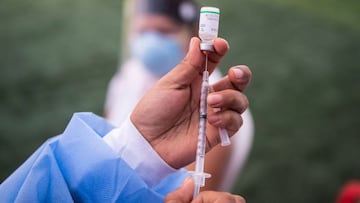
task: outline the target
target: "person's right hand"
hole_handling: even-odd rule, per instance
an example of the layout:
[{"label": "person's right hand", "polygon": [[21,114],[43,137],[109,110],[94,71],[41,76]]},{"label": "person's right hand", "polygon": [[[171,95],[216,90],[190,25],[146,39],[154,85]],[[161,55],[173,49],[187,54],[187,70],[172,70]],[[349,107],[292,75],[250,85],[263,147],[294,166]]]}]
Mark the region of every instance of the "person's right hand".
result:
[{"label": "person's right hand", "polygon": [[194,184],[193,180],[191,178],[187,178],[181,186],[176,190],[168,194],[165,198],[164,202],[167,203],[217,203],[215,202],[224,203],[244,203],[246,202],[244,198],[238,195],[231,194],[226,192],[206,191],[200,192],[198,196],[193,200]]},{"label": "person's right hand", "polygon": [[[194,161],[196,152],[199,120],[200,92],[205,62],[205,56],[200,49],[200,38],[192,38],[188,53],[182,62],[171,71],[160,79],[145,95],[140,101],[131,114],[130,119],[136,128],[160,156],[165,161],[174,168],[180,168],[185,166]],[[248,101],[246,95],[242,93],[246,88],[251,78],[251,71],[247,66],[239,65],[229,69],[228,75],[210,87],[214,91],[209,94],[207,99],[209,108],[208,110],[206,130],[206,150],[208,151],[220,142],[218,127],[225,128],[230,136],[234,135],[238,130],[242,124],[242,119],[241,115],[248,106]],[[209,60],[208,67],[209,73],[213,72],[229,48],[228,43],[223,39],[218,38],[214,40],[214,52],[209,53],[208,58]],[[218,112],[213,112],[211,108],[217,108],[222,110]]]}]

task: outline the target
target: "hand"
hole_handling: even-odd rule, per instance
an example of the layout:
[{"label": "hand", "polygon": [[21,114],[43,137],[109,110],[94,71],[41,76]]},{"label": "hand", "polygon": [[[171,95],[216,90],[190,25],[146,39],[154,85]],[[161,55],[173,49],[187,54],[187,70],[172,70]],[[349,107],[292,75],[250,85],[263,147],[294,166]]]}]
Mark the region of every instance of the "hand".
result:
[{"label": "hand", "polygon": [[201,192],[200,192],[198,196],[193,200],[194,183],[192,179],[188,177],[184,182],[178,189],[168,194],[165,198],[164,202],[167,203],[191,203],[189,202],[196,203],[212,203],[216,202],[227,203],[244,203],[246,202],[243,197],[224,192],[207,191]]},{"label": "hand", "polygon": [[[205,56],[199,49],[200,40],[197,38],[192,38],[188,53],[181,63],[157,82],[140,101],[131,114],[130,119],[138,130],[164,160],[171,166],[175,168],[180,168],[194,161],[195,157],[198,133],[200,92],[205,62]],[[242,124],[241,112],[242,114],[248,106],[248,102],[246,97],[242,92],[250,81],[251,73],[247,66],[238,66],[230,69],[227,76],[211,87],[213,91],[208,97],[208,107],[207,138],[207,151],[220,142],[218,132],[218,127],[225,128],[231,137],[239,128]],[[212,72],[229,49],[228,43],[222,39],[218,38],[214,40],[214,46],[215,52],[209,53],[208,71]],[[214,113],[211,108],[221,108],[222,111]]]}]

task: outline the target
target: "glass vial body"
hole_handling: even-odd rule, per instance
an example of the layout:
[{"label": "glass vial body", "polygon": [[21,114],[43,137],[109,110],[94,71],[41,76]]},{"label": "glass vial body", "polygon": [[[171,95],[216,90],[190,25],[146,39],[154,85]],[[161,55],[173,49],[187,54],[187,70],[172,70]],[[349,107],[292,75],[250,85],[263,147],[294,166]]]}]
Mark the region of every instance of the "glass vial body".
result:
[{"label": "glass vial body", "polygon": [[200,11],[199,33],[199,37],[202,41],[200,45],[200,49],[204,51],[214,51],[213,45],[213,41],[218,35],[219,19],[220,15],[220,11],[218,8],[214,7],[202,7]]}]

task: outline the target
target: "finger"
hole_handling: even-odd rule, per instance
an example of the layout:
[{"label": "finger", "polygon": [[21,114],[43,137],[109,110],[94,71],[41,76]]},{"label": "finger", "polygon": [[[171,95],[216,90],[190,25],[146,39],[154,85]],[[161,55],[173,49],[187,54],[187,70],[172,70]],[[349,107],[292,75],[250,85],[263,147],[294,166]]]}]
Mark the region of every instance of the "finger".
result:
[{"label": "finger", "polygon": [[222,91],[210,93],[207,98],[207,102],[210,107],[215,108],[226,109],[230,109],[235,111],[241,114],[242,113],[248,108],[249,103],[247,97],[242,93],[238,91],[230,89],[227,89]]},{"label": "finger", "polygon": [[209,72],[212,72],[214,69],[220,62],[223,57],[227,52],[230,48],[228,43],[225,39],[221,38],[216,38],[214,41],[214,52],[207,52],[208,56],[208,66]]},{"label": "finger", "polygon": [[216,91],[220,91],[226,89],[235,89],[240,91],[244,91],[251,80],[252,74],[252,73],[248,67],[244,65],[241,65],[230,68],[228,72],[228,76],[223,78],[212,86],[215,92]]},{"label": "finger", "polygon": [[[229,110],[225,111],[221,111],[213,113],[211,113],[208,117],[208,121],[209,123],[217,128],[223,128],[227,130],[230,136],[231,136],[237,132],[242,125],[243,124],[243,120],[240,114],[237,112]],[[216,140],[217,142],[215,143],[219,143],[220,140]]]},{"label": "finger", "polygon": [[164,202],[167,203],[190,203],[193,197],[194,187],[194,183],[192,179],[192,178],[187,177],[189,178],[186,178],[182,185],[177,189],[166,196]]},{"label": "finger", "polygon": [[201,192],[193,201],[193,203],[235,203],[245,203],[245,199],[238,195],[233,195],[229,193],[223,192],[205,191],[203,192]]},{"label": "finger", "polygon": [[[190,42],[189,50],[182,62],[178,65],[163,78],[167,77],[171,81],[177,84],[183,85],[187,85],[191,83],[195,77],[201,76],[205,66],[205,57],[204,53],[200,49],[200,38],[193,37]],[[229,47],[227,42],[223,39],[218,38],[214,40],[214,46],[215,52],[209,54],[209,61],[208,68],[209,72],[212,72],[226,53]]]},{"label": "finger", "polygon": [[236,201],[236,203],[246,203],[246,201],[242,196],[238,195],[234,195],[234,197]]}]

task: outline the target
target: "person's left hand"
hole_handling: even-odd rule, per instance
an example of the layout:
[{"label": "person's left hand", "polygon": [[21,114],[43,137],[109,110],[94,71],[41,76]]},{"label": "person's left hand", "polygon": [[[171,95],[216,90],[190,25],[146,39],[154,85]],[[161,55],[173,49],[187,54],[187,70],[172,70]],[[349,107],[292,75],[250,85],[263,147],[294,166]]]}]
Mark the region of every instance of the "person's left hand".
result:
[{"label": "person's left hand", "polygon": [[173,191],[166,196],[164,200],[165,203],[214,203],[218,202],[225,203],[244,203],[246,202],[244,198],[240,196],[225,192],[210,191],[206,191],[200,192],[198,196],[194,199],[193,198],[194,186],[194,182],[191,178],[187,178],[179,188]]},{"label": "person's left hand", "polygon": [[[205,62],[205,55],[199,50],[200,40],[197,38],[193,38],[190,43],[189,52],[181,63],[157,82],[140,101],[131,114],[130,119],[138,130],[164,160],[171,166],[175,168],[180,168],[194,161],[197,143],[199,118],[199,108],[200,92]],[[248,101],[246,96],[241,92],[245,89],[251,78],[251,72],[247,66],[237,66],[230,69],[227,76],[211,87],[214,92],[210,93],[208,97],[208,107],[207,134],[207,151],[220,142],[218,131],[219,127],[225,128],[231,137],[239,129],[242,124],[242,120],[241,115],[248,106]],[[214,49],[216,50],[208,55],[209,59],[208,68],[210,73],[213,71],[229,48],[228,43],[224,39],[217,38],[214,42]],[[210,108],[219,108],[222,110],[216,113]]]}]

